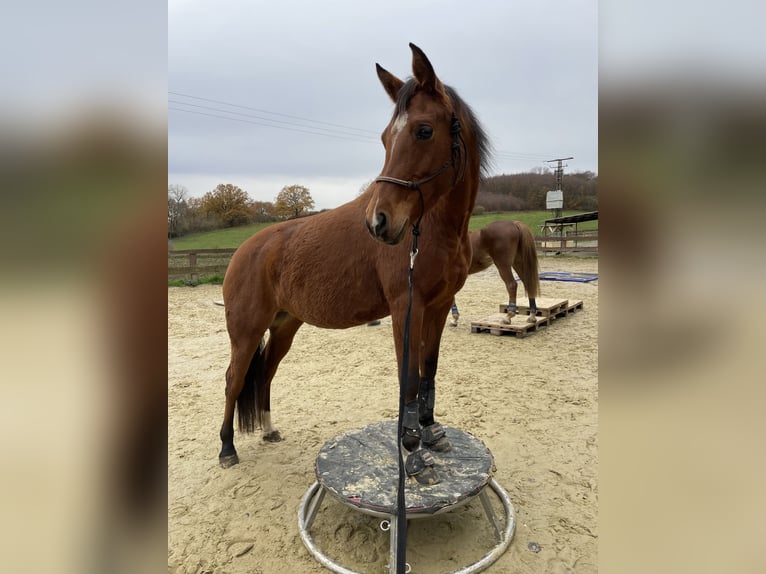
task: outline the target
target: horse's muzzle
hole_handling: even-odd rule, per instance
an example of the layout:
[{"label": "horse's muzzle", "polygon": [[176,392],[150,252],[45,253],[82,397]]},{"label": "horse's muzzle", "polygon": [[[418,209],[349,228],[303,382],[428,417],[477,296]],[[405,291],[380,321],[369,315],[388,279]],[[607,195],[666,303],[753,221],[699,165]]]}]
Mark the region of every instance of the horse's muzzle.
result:
[{"label": "horse's muzzle", "polygon": [[367,219],[364,219],[368,230],[371,236],[375,239],[390,245],[398,244],[403,238],[407,223],[406,221],[399,230],[392,234],[388,219],[385,214],[381,212],[375,215],[372,223]]}]

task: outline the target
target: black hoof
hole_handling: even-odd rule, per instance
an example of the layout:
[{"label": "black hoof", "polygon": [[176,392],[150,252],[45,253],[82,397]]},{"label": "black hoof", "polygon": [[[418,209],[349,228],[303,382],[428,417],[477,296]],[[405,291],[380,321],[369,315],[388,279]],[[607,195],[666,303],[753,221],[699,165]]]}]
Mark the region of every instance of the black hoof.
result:
[{"label": "black hoof", "polygon": [[420,436],[405,435],[402,440],[402,445],[406,450],[411,452],[416,451],[420,444]]},{"label": "black hoof", "polygon": [[281,442],[283,439],[279,431],[275,430],[268,433],[262,435],[262,439],[267,442]]},{"label": "black hoof", "polygon": [[448,439],[445,437],[435,441],[431,443],[424,443],[425,448],[432,451],[437,452],[448,452],[451,448],[451,444]]},{"label": "black hoof", "polygon": [[405,462],[405,469],[408,476],[414,477],[417,482],[422,485],[433,485],[439,483],[440,479],[434,467],[435,462],[431,454],[426,450],[422,449],[409,454]]},{"label": "black hoof", "polygon": [[443,427],[438,423],[433,423],[432,425],[426,426],[422,429],[422,437],[423,445],[429,450],[437,452],[446,452],[451,449],[451,445],[445,434]]},{"label": "black hoof", "polygon": [[429,486],[437,484],[440,482],[440,478],[437,472],[434,468],[429,466],[424,468],[420,473],[414,475],[415,480],[422,485]]},{"label": "black hoof", "polygon": [[229,468],[237,464],[238,464],[239,460],[237,455],[235,451],[235,453],[227,455],[219,455],[219,463],[222,468]]}]

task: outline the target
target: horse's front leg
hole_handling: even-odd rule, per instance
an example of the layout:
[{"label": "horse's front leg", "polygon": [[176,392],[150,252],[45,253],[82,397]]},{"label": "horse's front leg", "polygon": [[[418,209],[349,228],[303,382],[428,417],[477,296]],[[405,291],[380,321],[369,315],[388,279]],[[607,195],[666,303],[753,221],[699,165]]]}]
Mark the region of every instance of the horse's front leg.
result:
[{"label": "horse's front leg", "polygon": [[438,309],[432,310],[424,316],[423,340],[420,369],[421,375],[418,392],[419,412],[419,421],[422,428],[421,439],[425,447],[433,451],[443,452],[449,450],[451,446],[441,425],[435,421],[434,414],[436,393],[435,392],[435,382],[440,346],[440,342],[445,322],[445,315],[440,305]]},{"label": "horse's front leg", "polygon": [[404,373],[404,410],[402,414],[402,436],[399,437],[404,448],[408,453],[405,460],[405,468],[408,476],[413,476],[420,484],[431,485],[439,482],[439,477],[433,468],[434,460],[429,451],[422,448],[418,396],[420,373],[419,367],[422,342],[423,306],[413,302],[409,326],[408,357],[406,365],[404,363],[404,331],[406,324],[406,311],[396,312],[392,307],[392,321],[401,383],[401,378]]}]

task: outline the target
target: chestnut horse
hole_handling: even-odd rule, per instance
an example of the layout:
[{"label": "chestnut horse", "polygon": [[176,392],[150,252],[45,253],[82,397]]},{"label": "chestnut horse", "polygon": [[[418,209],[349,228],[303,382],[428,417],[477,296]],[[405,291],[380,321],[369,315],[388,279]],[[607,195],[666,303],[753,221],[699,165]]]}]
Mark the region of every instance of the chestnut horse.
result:
[{"label": "chestnut horse", "polygon": [[[430,453],[420,445],[436,450],[450,448],[442,427],[433,419],[436,375],[441,335],[455,293],[464,285],[470,260],[468,224],[489,153],[488,139],[472,112],[452,88],[442,84],[422,50],[411,44],[413,77],[404,82],[378,65],[377,76],[396,107],[391,120],[381,135],[386,154],[381,174],[359,197],[330,211],[269,226],[246,240],[232,256],[223,284],[226,322],[231,344],[231,358],[226,374],[226,395],[219,460],[223,467],[238,463],[232,424],[236,407],[240,431],[253,432],[258,425],[266,441],[282,440],[271,419],[270,386],[279,364],[290,349],[294,336],[303,323],[330,329],[349,328],[391,315],[396,352],[405,395],[403,446],[408,450],[407,473],[428,484],[438,480]],[[405,322],[410,304],[408,363],[403,366]],[[410,227],[419,243],[417,265],[409,241],[403,241]]]},{"label": "chestnut horse", "polygon": [[[468,273],[474,274],[487,268],[494,263],[501,277],[505,283],[509,298],[505,323],[510,324],[510,319],[517,314],[517,283],[512,272],[515,270],[524,286],[529,300],[529,317],[526,322],[534,323],[537,310],[535,299],[540,293],[537,252],[534,236],[528,226],[522,222],[509,220],[494,221],[480,230],[469,232],[472,249],[472,258]],[[459,317],[457,305],[453,300],[451,326],[457,326]]]}]

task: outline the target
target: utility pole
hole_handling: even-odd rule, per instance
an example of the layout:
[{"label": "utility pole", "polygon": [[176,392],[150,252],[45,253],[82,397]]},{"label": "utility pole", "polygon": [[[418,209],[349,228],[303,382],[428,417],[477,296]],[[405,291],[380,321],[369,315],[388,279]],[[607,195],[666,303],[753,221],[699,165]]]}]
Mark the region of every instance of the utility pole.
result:
[{"label": "utility pole", "polygon": [[569,157],[565,158],[559,158],[551,160],[547,160],[548,163],[553,162],[557,162],[557,167],[554,173],[556,180],[556,190],[559,194],[556,194],[562,198],[561,207],[554,208],[554,217],[561,217],[563,206],[563,193],[562,188],[563,172],[563,168],[566,167],[562,162],[567,160],[574,159],[573,157]]}]

